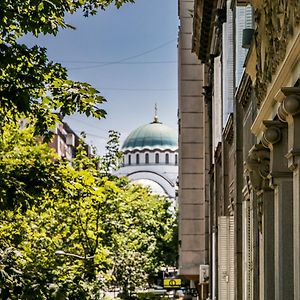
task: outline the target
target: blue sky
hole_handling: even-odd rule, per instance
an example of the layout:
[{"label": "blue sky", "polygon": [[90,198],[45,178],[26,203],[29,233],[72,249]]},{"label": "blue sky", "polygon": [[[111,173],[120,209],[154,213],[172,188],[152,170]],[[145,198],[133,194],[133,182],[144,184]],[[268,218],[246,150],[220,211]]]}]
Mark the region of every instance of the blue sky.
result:
[{"label": "blue sky", "polygon": [[[177,32],[178,28],[177,5],[177,0],[137,0],[135,4],[128,4],[119,9],[111,7],[105,11],[100,11],[96,16],[85,18],[80,14],[67,17],[67,22],[76,27],[76,30],[62,30],[56,37],[48,36],[42,36],[37,39],[33,37],[26,36],[21,40],[29,45],[38,44],[47,48],[49,58],[54,61],[61,62],[69,71],[69,77],[74,80],[88,82],[98,89],[108,101],[103,107],[108,113],[106,120],[98,120],[77,115],[65,119],[76,132],[85,131],[87,135],[87,141],[95,145],[98,149],[99,153],[103,152],[108,130],[113,129],[120,132],[123,140],[130,131],[141,125],[151,121],[154,113],[154,104],[158,104],[159,117],[162,122],[173,127],[177,127]],[[136,58],[125,59],[136,55]]]}]

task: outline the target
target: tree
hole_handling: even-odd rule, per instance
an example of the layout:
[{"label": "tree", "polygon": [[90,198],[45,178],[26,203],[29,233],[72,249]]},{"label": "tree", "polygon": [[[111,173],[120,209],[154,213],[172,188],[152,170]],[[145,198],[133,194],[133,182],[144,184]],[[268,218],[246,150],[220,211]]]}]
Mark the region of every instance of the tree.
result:
[{"label": "tree", "polygon": [[105,173],[103,174],[107,176],[118,169],[120,162],[123,157],[123,153],[120,151],[119,146],[120,133],[117,132],[113,130],[109,130],[109,138],[106,147],[106,151],[105,155],[101,158],[101,170]]},{"label": "tree", "polygon": [[[3,133],[0,137],[0,168],[3,179],[0,183],[1,222],[0,233],[1,256],[0,275],[1,298],[6,299],[98,299],[103,296],[103,291],[111,285],[120,285],[127,296],[134,287],[146,284],[148,276],[156,271],[164,262],[164,251],[172,241],[172,233],[175,226],[175,220],[169,209],[170,203],[163,198],[151,194],[149,190],[132,184],[125,178],[118,178],[103,172],[100,158],[86,156],[84,144],[79,147],[72,166],[60,159],[43,143],[34,137],[34,129],[30,126],[22,130],[15,123],[9,123],[3,129]],[[57,250],[82,256],[82,260],[72,256],[55,255]]]},{"label": "tree", "polygon": [[[79,147],[72,166],[55,155],[42,140],[36,138],[37,134],[44,136],[44,141],[50,134],[49,128],[57,122],[57,115],[52,112],[58,112],[63,116],[77,112],[100,118],[105,116],[105,111],[98,106],[105,100],[96,89],[86,83],[72,81],[68,78],[67,70],[59,64],[49,61],[45,48],[35,46],[31,48],[18,42],[18,38],[26,34],[56,34],[60,28],[73,28],[63,20],[66,13],[72,14],[80,10],[87,16],[95,14],[97,9],[104,9],[112,3],[118,7],[133,0],[2,0],[0,4],[0,205],[0,298],[5,299],[98,299],[102,297],[103,290],[112,283],[122,286],[125,292],[140,284],[163,263],[164,247],[171,243],[174,218],[168,209],[169,203],[163,198],[152,195],[148,189],[132,185],[124,178],[117,178],[110,174],[120,156],[117,145],[118,135],[112,131],[105,157],[100,158],[87,156],[83,146]],[[29,120],[31,125],[20,131],[18,120],[21,116]],[[66,253],[75,254],[83,258],[78,260],[73,256],[56,256],[56,250],[62,250]]]},{"label": "tree", "polygon": [[0,100],[1,104],[0,115],[1,122],[5,124],[9,117],[15,117],[19,113],[23,113],[26,117],[33,114],[36,118],[36,132],[45,136],[49,133],[48,129],[57,121],[56,115],[52,113],[53,109],[64,116],[75,112],[84,113],[88,116],[92,115],[97,118],[105,117],[105,111],[98,106],[106,100],[98,91],[88,84],[69,80],[66,69],[59,64],[48,60],[46,49],[36,46],[30,48],[18,42],[18,38],[26,34],[32,34],[36,36],[43,34],[56,35],[60,28],[74,28],[65,22],[65,14],[75,14],[78,10],[82,10],[84,16],[95,15],[98,9],[104,9],[114,3],[118,8],[123,4],[134,0],[2,0],[0,4]]}]

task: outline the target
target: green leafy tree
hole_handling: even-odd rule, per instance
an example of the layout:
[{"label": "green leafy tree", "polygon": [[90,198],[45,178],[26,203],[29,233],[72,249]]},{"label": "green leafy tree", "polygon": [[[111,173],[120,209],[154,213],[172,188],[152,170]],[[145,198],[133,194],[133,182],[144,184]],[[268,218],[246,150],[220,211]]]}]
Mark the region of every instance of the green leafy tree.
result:
[{"label": "green leafy tree", "polygon": [[60,29],[74,28],[65,22],[65,14],[74,14],[80,9],[84,16],[95,15],[98,9],[105,9],[111,4],[115,4],[118,8],[124,3],[134,1],[130,0],[1,0],[0,5],[0,101],[1,105],[0,116],[1,122],[7,122],[8,117],[14,117],[20,112],[27,116],[31,114],[37,118],[36,127],[37,133],[47,135],[49,127],[57,121],[56,115],[50,112],[56,110],[64,116],[76,112],[84,113],[89,116],[100,118],[105,116],[105,111],[98,106],[106,100],[90,84],[69,80],[67,70],[59,64],[48,60],[45,48],[35,46],[31,48],[19,43],[19,38],[26,34],[32,34],[37,37],[41,34],[56,35]]},{"label": "green leafy tree", "polygon": [[[101,167],[101,158],[87,156],[84,145],[80,145],[72,165],[60,159],[43,143],[34,137],[34,129],[30,126],[22,130],[12,122],[6,125],[0,138],[0,201],[1,205],[0,216],[1,223],[0,230],[0,287],[2,299],[101,299],[104,290],[113,285],[122,287],[126,298],[135,287],[145,285],[150,274],[155,273],[161,265],[166,263],[164,253],[172,242],[172,234],[175,224],[174,218],[169,209],[170,204],[166,199],[151,194],[149,190],[132,184],[125,178],[118,178],[110,175],[105,176]],[[57,250],[71,255],[56,255]]]},{"label": "green leafy tree", "polygon": [[101,164],[101,169],[106,176],[111,174],[113,172],[111,171],[115,171],[119,168],[120,162],[123,157],[123,153],[120,151],[119,146],[120,133],[117,132],[113,130],[109,130],[109,138],[106,147],[106,154],[102,157],[100,162]]},{"label": "green leafy tree", "polygon": [[[31,48],[19,43],[19,38],[26,34],[37,36],[44,34],[56,35],[60,29],[73,27],[65,22],[65,15],[75,13],[80,9],[84,16],[94,15],[98,9],[104,9],[112,3],[118,7],[133,0],[5,0],[0,2],[0,184],[0,298],[5,299],[101,299],[105,288],[113,284],[123,287],[126,297],[130,290],[145,283],[150,274],[155,272],[165,261],[164,251],[172,241],[172,231],[174,227],[174,218],[168,209],[169,205],[166,199],[151,195],[148,189],[132,185],[124,178],[116,178],[109,173],[116,168],[121,155],[118,149],[118,134],[111,131],[106,155],[101,158],[87,156],[83,144],[79,147],[72,166],[60,159],[36,135],[49,136],[49,130],[58,120],[54,110],[63,116],[77,112],[98,118],[105,117],[105,112],[99,105],[106,100],[89,84],[70,80],[64,67],[48,59],[46,49],[36,46]],[[18,120],[20,115],[30,121],[31,125],[20,131]],[[70,255],[56,255],[58,249]]]}]

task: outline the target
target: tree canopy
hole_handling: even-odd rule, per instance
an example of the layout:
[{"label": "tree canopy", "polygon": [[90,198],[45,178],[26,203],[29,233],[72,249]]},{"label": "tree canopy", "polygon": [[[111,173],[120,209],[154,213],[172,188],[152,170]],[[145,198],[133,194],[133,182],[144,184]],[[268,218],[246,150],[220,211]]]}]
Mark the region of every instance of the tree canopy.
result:
[{"label": "tree canopy", "polygon": [[43,34],[56,35],[60,29],[73,27],[65,22],[65,14],[73,14],[80,10],[85,17],[96,14],[98,9],[104,9],[113,4],[119,8],[123,4],[134,0],[2,0],[0,4],[0,104],[0,120],[5,123],[9,117],[15,117],[18,112],[26,115],[34,115],[37,120],[35,129],[37,133],[46,135],[50,126],[57,121],[56,115],[52,113],[54,110],[64,116],[76,112],[99,118],[105,117],[106,112],[99,106],[106,100],[96,89],[87,83],[73,81],[68,78],[67,70],[60,64],[48,60],[46,49],[38,46],[30,47],[19,43],[19,38],[27,33],[36,36]]},{"label": "tree canopy", "polygon": [[[4,0],[0,4],[0,223],[0,298],[8,299],[101,299],[104,291],[112,286],[122,287],[124,293],[144,284],[164,264],[172,264],[174,260],[174,233],[176,229],[175,216],[169,211],[170,204],[167,199],[151,194],[148,189],[131,184],[126,178],[117,178],[110,173],[116,167],[120,154],[118,150],[118,134],[111,132],[106,154],[102,157],[87,155],[84,144],[79,146],[72,164],[58,157],[45,143],[50,135],[50,130],[58,121],[57,113],[63,116],[77,112],[98,118],[104,117],[106,113],[100,106],[106,99],[90,84],[69,80],[66,68],[48,59],[46,49],[38,46],[29,47],[19,42],[19,38],[27,34],[38,36],[42,34],[56,35],[60,29],[73,28],[65,22],[65,15],[80,12],[86,17],[112,5],[119,6],[132,0]],[[20,129],[19,117],[29,120],[27,127]]]},{"label": "tree canopy", "polygon": [[[104,290],[112,286],[122,287],[125,292],[146,284],[150,275],[158,271],[160,266],[171,263],[168,255],[174,243],[175,217],[170,211],[170,202],[164,198],[151,194],[148,189],[129,183],[126,178],[118,178],[102,170],[101,158],[87,156],[84,145],[79,147],[72,165],[61,159],[43,143],[34,138],[34,130],[31,126],[21,130],[18,125],[6,124],[0,137],[0,191],[1,215],[0,240],[1,249],[0,258],[0,287],[2,299],[99,299]],[[84,258],[79,259],[71,255],[56,255],[57,250]],[[107,169],[107,159],[103,168]],[[115,136],[109,140],[115,140]]]}]

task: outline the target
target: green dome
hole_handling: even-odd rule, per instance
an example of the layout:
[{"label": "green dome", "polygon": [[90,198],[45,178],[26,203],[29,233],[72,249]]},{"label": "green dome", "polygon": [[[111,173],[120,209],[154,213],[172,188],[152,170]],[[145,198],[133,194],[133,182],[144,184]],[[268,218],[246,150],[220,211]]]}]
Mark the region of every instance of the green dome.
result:
[{"label": "green dome", "polygon": [[122,147],[123,150],[131,149],[136,148],[148,148],[152,149],[157,148],[161,149],[169,148],[167,149],[177,150],[178,146],[178,138],[176,130],[165,125],[156,120],[149,124],[144,125],[136,129],[132,132],[129,135],[126,139]]}]

